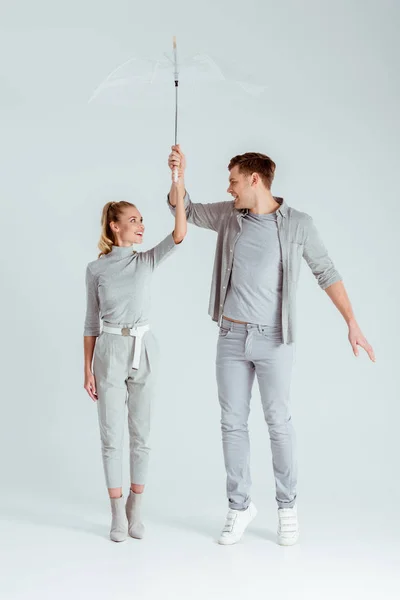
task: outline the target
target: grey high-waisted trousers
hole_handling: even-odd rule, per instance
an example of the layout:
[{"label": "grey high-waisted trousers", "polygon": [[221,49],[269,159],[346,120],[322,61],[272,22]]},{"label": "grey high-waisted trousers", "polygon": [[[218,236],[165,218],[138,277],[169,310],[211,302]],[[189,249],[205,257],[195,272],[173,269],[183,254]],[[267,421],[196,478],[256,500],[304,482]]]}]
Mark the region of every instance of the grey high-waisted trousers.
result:
[{"label": "grey high-waisted trousers", "polygon": [[103,462],[107,488],[122,488],[122,458],[123,438],[127,405],[130,446],[130,471],[131,483],[145,484],[148,469],[151,411],[158,354],[157,342],[152,332],[148,330],[143,337],[139,368],[135,371],[132,366],[135,338],[131,336],[125,336],[102,332],[96,342],[93,367],[96,384],[98,413],[102,450]]},{"label": "grey high-waisted trousers", "polygon": [[222,438],[227,481],[227,493],[230,507],[239,510],[246,509],[250,502],[250,450],[248,430],[248,420],[250,409],[251,392],[255,376],[257,376],[263,409],[269,432],[276,491],[276,500],[279,508],[290,508],[295,504],[296,494],[297,472],[295,452],[295,437],[289,409],[289,392],[294,349],[293,345],[282,344],[279,330],[252,324],[239,324],[223,319],[219,334],[217,349],[216,370],[221,415]]}]

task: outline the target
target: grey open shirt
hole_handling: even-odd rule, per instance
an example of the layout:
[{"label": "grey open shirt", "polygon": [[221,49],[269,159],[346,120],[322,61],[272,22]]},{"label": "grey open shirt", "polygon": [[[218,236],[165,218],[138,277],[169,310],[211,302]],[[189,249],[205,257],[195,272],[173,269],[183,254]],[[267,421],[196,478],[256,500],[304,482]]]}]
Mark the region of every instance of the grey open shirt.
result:
[{"label": "grey open shirt", "polygon": [[[296,294],[302,256],[306,260],[321,288],[325,289],[342,279],[334,266],[310,216],[288,206],[281,197],[273,197],[280,205],[277,214],[278,234],[282,252],[283,272],[282,307],[282,323],[283,343],[291,343],[295,342],[296,319]],[[192,202],[187,191],[184,200],[188,222],[200,227],[213,230],[218,233],[209,305],[209,315],[220,325],[233,262],[234,247],[242,229],[242,220],[247,210],[235,210],[233,201],[203,204]],[[176,209],[170,205],[168,196],[168,205],[174,215]]]}]

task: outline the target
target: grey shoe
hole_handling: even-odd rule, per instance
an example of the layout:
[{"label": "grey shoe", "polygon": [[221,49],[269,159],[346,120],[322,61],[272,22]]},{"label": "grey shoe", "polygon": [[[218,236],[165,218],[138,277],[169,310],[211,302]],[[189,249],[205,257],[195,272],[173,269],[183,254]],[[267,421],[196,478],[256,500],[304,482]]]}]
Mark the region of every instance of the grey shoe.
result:
[{"label": "grey shoe", "polygon": [[124,499],[122,495],[120,498],[110,498],[111,507],[112,515],[112,520],[110,534],[110,539],[115,542],[121,542],[127,539],[128,531],[128,524],[124,508]]},{"label": "grey shoe", "polygon": [[137,494],[130,490],[126,505],[126,515],[128,519],[128,531],[130,536],[137,539],[142,539],[144,535],[144,526],[141,520],[141,515],[140,517],[142,499],[143,493]]}]

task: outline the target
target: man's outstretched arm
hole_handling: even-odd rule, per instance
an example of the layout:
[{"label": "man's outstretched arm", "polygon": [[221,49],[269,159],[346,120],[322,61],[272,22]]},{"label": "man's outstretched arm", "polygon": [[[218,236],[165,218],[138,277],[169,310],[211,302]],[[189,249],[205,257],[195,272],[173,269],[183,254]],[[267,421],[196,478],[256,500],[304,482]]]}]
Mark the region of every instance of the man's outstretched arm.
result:
[{"label": "man's outstretched arm", "polygon": [[375,355],[372,347],[363,334],[355,318],[351,303],[344,285],[342,281],[339,281],[324,289],[342,315],[348,325],[349,331],[348,338],[353,349],[354,355],[359,356],[358,346],[362,347],[367,352],[370,359],[374,362],[376,361]]},{"label": "man's outstretched arm", "polygon": [[341,278],[328,254],[327,250],[322,241],[312,219],[310,217],[307,226],[307,235],[305,241],[303,255],[322,289],[324,289],[344,318],[348,326],[349,330],[348,338],[350,342],[355,356],[358,356],[358,346],[362,347],[368,354],[371,360],[375,363],[375,357],[373,349],[364,336],[355,318],[351,304],[345,288]]}]

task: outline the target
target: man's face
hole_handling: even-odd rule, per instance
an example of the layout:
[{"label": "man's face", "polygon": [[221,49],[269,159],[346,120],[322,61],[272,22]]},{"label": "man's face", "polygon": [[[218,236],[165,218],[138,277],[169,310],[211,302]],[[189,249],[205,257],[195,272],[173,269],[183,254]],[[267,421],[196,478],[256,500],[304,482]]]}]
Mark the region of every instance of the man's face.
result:
[{"label": "man's face", "polygon": [[252,208],[255,199],[254,196],[254,191],[251,182],[253,177],[239,172],[239,168],[237,165],[231,169],[229,177],[229,186],[227,191],[235,199],[234,206],[238,210],[246,208]]},{"label": "man's face", "polygon": [[118,234],[120,241],[130,244],[142,244],[145,227],[143,224],[143,218],[137,208],[129,207],[124,208],[119,221],[115,225],[115,232]]}]

